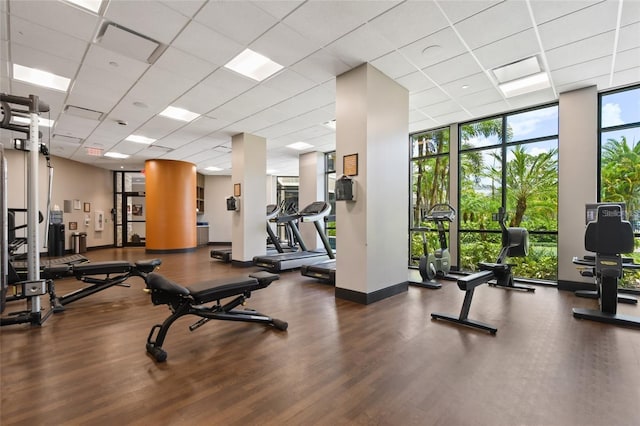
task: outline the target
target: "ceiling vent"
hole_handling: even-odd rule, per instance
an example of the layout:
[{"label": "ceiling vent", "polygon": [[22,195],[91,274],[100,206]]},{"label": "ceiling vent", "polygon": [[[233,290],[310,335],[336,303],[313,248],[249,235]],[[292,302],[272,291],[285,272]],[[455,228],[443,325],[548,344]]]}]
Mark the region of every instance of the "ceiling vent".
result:
[{"label": "ceiling vent", "polygon": [[164,51],[166,46],[157,41],[124,27],[111,22],[105,21],[95,40],[97,44],[105,48],[142,62],[153,64]]},{"label": "ceiling vent", "polygon": [[81,138],[63,135],[57,134],[53,134],[54,143],[58,143],[59,142],[61,143],[78,144],[78,145],[82,143],[82,139]]},{"label": "ceiling vent", "polygon": [[103,112],[93,110],[81,107],[70,105],[65,106],[65,112],[70,115],[87,119],[93,120],[100,121],[103,115]]}]

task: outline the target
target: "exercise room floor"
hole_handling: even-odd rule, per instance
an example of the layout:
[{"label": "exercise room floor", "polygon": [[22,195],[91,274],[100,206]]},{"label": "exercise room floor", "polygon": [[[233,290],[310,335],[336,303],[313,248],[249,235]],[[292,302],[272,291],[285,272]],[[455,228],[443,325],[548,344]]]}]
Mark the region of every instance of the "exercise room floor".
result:
[{"label": "exercise room floor", "polygon": [[[118,424],[159,425],[271,424],[278,425],[563,425],[640,425],[640,331],[572,318],[571,307],[596,307],[596,300],[580,299],[550,287],[538,287],[533,295],[482,286],[476,292],[469,317],[497,326],[497,335],[430,320],[431,311],[458,314],[464,296],[454,283],[444,282],[440,291],[411,287],[407,292],[368,306],[335,299],[333,288],[292,272],[281,273],[281,279],[252,295],[247,306],[290,323],[286,333],[257,324],[212,321],[191,333],[187,327],[198,319],[189,315],[178,320],[170,329],[163,348],[169,353],[167,363],[157,364],[144,352],[149,329],[170,315],[167,305],[153,306],[140,278],[129,279],[130,288],[114,287],[68,305],[66,312],[51,316],[42,327],[7,326],[0,329],[1,425],[114,425]],[[241,269],[210,259],[208,246],[193,253],[165,255],[159,272],[184,285],[207,279],[251,273],[255,268]],[[142,248],[93,250],[86,254],[92,261],[151,258]],[[55,281],[58,295],[79,288],[80,282],[71,278]],[[640,317],[640,306],[618,305],[620,312]],[[25,308],[21,301],[8,304],[8,312]]]}]

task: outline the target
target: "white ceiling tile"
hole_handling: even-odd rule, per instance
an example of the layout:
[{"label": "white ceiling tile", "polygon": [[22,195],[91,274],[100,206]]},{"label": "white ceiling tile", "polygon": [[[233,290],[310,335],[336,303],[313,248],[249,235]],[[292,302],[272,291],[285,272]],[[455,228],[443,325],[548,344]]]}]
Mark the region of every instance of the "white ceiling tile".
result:
[{"label": "white ceiling tile", "polygon": [[507,1],[496,5],[455,24],[456,28],[469,47],[473,49],[489,44],[495,41],[523,31],[533,26],[531,20],[525,1]]},{"label": "white ceiling tile", "polygon": [[460,97],[459,101],[464,108],[471,109],[483,105],[498,102],[505,99],[501,95],[496,88],[492,88]]},{"label": "white ceiling tile", "polygon": [[541,49],[533,29],[529,29],[478,48],[473,51],[476,56],[484,68],[488,70],[524,59],[541,53]]},{"label": "white ceiling tile", "polygon": [[[543,47],[548,50],[560,46],[571,43],[605,32],[615,29],[617,17],[617,3],[606,1],[580,10],[574,13],[564,16],[538,26]],[[571,31],[566,30],[571,27]]]},{"label": "white ceiling tile", "polygon": [[379,33],[397,48],[404,46],[416,40],[438,31],[446,27],[447,23],[439,9],[434,2],[419,1],[409,1],[398,5],[372,20],[369,24]]},{"label": "white ceiling tile", "polygon": [[186,123],[160,116],[154,116],[142,126],[135,130],[136,134],[141,134],[147,137],[159,140],[180,128],[184,127]]},{"label": "white ceiling tile", "polygon": [[371,62],[372,65],[383,73],[391,78],[396,78],[410,74],[418,70],[417,68],[407,61],[397,50],[386,55]]},{"label": "white ceiling tile", "polygon": [[235,2],[207,2],[193,19],[243,45],[247,45],[270,28],[277,23],[277,19],[262,9],[250,2],[241,1]]},{"label": "white ceiling tile", "polygon": [[456,23],[462,20],[470,17],[481,12],[486,9],[490,8],[503,1],[504,0],[456,0],[454,1],[442,1],[438,2],[444,13],[452,23]]},{"label": "white ceiling tile", "polygon": [[130,0],[110,1],[104,17],[120,25],[133,30],[140,34],[165,44],[169,44],[183,27],[188,23],[188,18],[163,4],[155,1],[145,2]]},{"label": "white ceiling tile", "polygon": [[14,16],[11,21],[11,37],[12,43],[16,43],[22,45],[27,46],[42,52],[50,52],[54,55],[60,57],[79,63],[82,59],[88,46],[88,42],[68,35],[61,32],[52,30]]},{"label": "white ceiling tile", "polygon": [[471,108],[468,109],[473,115],[475,117],[481,118],[505,112],[511,109],[510,108],[506,101],[503,100],[495,102],[481,105]]},{"label": "white ceiling tile", "polygon": [[39,0],[34,0],[30,1],[11,1],[11,15],[18,16],[26,20],[81,39],[87,41],[91,41],[96,31],[99,21],[98,16],[65,3],[61,1]]},{"label": "white ceiling tile", "polygon": [[243,46],[197,22],[191,22],[171,45],[216,65],[221,66],[225,64],[243,50]]},{"label": "white ceiling tile", "polygon": [[605,56],[611,55],[614,43],[615,35],[615,31],[610,31],[599,35],[580,40],[574,43],[567,44],[554,49],[548,50],[546,54],[547,60],[552,71],[583,62],[585,62]]},{"label": "white ceiling tile", "polygon": [[[630,49],[620,52],[618,52],[616,56],[615,61],[614,71],[616,72],[635,68],[639,65],[640,61],[640,47],[636,47],[638,48]],[[640,81],[640,79],[637,80]]]},{"label": "white ceiling tile", "polygon": [[285,18],[283,22],[298,32],[306,35],[312,40],[323,46],[351,31],[393,6],[396,2],[382,0],[373,2],[351,1],[330,2],[320,1],[304,3]]},{"label": "white ceiling tile", "polygon": [[550,88],[541,90],[507,99],[509,103],[513,109],[517,109],[522,108],[539,105],[546,103],[551,102],[556,100],[553,90]]},{"label": "white ceiling tile", "polygon": [[434,118],[439,122],[441,126],[444,125],[448,125],[456,123],[463,122],[467,121],[473,118],[469,113],[465,111],[460,109],[460,110],[446,114],[440,115]]},{"label": "white ceiling tile", "polygon": [[443,84],[482,72],[482,70],[470,54],[463,54],[433,66],[422,69],[427,75],[439,84]]},{"label": "white ceiling tile", "polygon": [[[616,87],[623,86],[631,84],[637,84],[640,80],[640,67],[636,67],[614,73],[612,87]],[[602,88],[609,88],[607,86]]]},{"label": "white ceiling tile", "polygon": [[258,0],[256,1],[252,1],[252,3],[271,14],[271,15],[280,20],[292,12],[296,8],[304,2],[304,0],[294,0],[274,1],[270,1]]},{"label": "white ceiling tile", "polygon": [[[618,51],[627,50],[631,48],[637,47],[639,44],[638,40],[640,40],[640,22],[628,25],[620,28],[618,44]],[[640,5],[640,2],[637,3]]]},{"label": "white ceiling tile", "polygon": [[253,50],[268,57],[283,66],[289,66],[308,56],[320,48],[319,44],[303,36],[283,23],[279,23],[253,42],[249,47]]},{"label": "white ceiling tile", "polygon": [[[109,50],[95,44],[90,47],[83,64],[94,68],[98,68],[111,74],[115,75],[124,80],[132,83],[138,79],[149,66],[149,64],[129,58],[121,54]],[[87,79],[91,77],[84,77]]]},{"label": "white ceiling tile", "polygon": [[552,70],[551,75],[554,85],[561,86],[574,81],[580,81],[609,73],[611,69],[612,56],[608,56],[570,66],[557,70]]},{"label": "white ceiling tile", "polygon": [[601,90],[609,88],[609,74],[600,76],[589,78],[582,81],[575,81],[562,85],[556,86],[557,93],[560,94],[567,92],[592,86],[596,86],[598,90]]},{"label": "white ceiling tile", "polygon": [[289,68],[317,83],[323,83],[329,80],[333,80],[337,76],[351,69],[349,66],[333,55],[322,49],[317,51],[300,61]]},{"label": "white ceiling tile", "polygon": [[68,114],[62,114],[58,119],[55,125],[54,133],[85,139],[99,124],[99,121],[95,120],[91,120],[79,117],[72,116]]},{"label": "white ceiling tile", "polygon": [[278,110],[295,117],[303,113],[325,107],[335,101],[335,93],[328,89],[327,86],[321,85],[304,92],[293,98],[288,99],[276,105]]},{"label": "white ceiling tile", "polygon": [[433,65],[461,54],[467,51],[451,27],[448,27],[444,29],[410,44],[400,49],[400,53],[411,63],[418,68],[422,68]]},{"label": "white ceiling tile", "polygon": [[316,83],[300,74],[285,68],[284,70],[266,80],[261,84],[264,86],[274,88],[290,97],[314,87]]},{"label": "white ceiling tile", "polygon": [[73,79],[80,65],[80,61],[74,61],[56,56],[25,46],[16,43],[12,43],[11,56],[13,63],[46,71],[66,78]]},{"label": "white ceiling tile", "polygon": [[203,4],[209,0],[160,0],[163,4],[179,12],[188,17],[193,17],[196,12],[201,8]]},{"label": "white ceiling tile", "polygon": [[415,93],[411,93],[409,99],[411,108],[421,108],[430,105],[439,103],[450,99],[448,95],[443,92],[440,88],[436,87],[430,89]]},{"label": "white ceiling tile", "polygon": [[446,100],[439,103],[421,107],[419,109],[430,117],[437,119],[437,117],[448,114],[457,112],[461,110],[460,105],[456,102],[452,100]]},{"label": "white ceiling tile", "polygon": [[[153,67],[145,73],[131,89],[126,97],[134,102],[142,102],[148,106],[152,111],[160,111],[169,105],[183,93],[195,85],[195,81],[177,76],[166,71]],[[157,90],[160,86],[163,90]]]},{"label": "white ceiling tile", "polygon": [[412,73],[396,79],[396,81],[411,92],[417,92],[432,88],[434,85],[425,75],[422,71],[417,71]]},{"label": "white ceiling tile", "polygon": [[621,16],[621,26],[626,26],[632,23],[640,22],[640,2],[636,1],[626,1],[622,3],[622,7],[623,5]]},{"label": "white ceiling tile", "polygon": [[333,54],[352,67],[354,67],[382,56],[394,50],[394,46],[385,38],[379,35],[368,23],[362,26],[328,45],[325,49]]},{"label": "white ceiling tile", "polygon": [[481,72],[476,74],[465,77],[464,78],[447,83],[441,86],[449,95],[455,98],[466,96],[489,89],[494,89],[494,86],[485,73]]},{"label": "white ceiling tile", "polygon": [[208,62],[173,47],[168,47],[164,52],[157,60],[153,66],[176,74],[194,81],[200,81],[214,71],[217,67]]},{"label": "white ceiling tile", "polygon": [[582,9],[584,9],[602,1],[603,0],[582,0],[578,1],[556,0],[547,0],[543,1],[531,1],[530,3],[536,23],[539,25],[547,22],[570,14]]},{"label": "white ceiling tile", "polygon": [[409,123],[409,133],[419,132],[433,128],[441,125],[441,123],[432,119],[429,119],[422,116],[422,118],[418,120]]}]

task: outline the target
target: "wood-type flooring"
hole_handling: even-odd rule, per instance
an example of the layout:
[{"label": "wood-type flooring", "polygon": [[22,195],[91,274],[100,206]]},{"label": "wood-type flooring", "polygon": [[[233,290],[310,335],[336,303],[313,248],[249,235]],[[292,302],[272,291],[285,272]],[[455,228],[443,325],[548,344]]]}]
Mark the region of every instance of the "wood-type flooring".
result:
[{"label": "wood-type flooring", "polygon": [[[158,364],[144,352],[149,329],[170,315],[167,305],[153,306],[140,278],[129,279],[130,288],[116,286],[68,305],[65,312],[51,316],[42,326],[16,325],[0,328],[0,423],[4,425],[449,425],[640,425],[640,331],[572,318],[571,307],[596,307],[596,300],[581,299],[551,287],[538,287],[535,293],[511,292],[486,286],[478,287],[469,317],[498,327],[496,335],[431,320],[431,311],[458,314],[464,295],[453,282],[445,282],[439,291],[412,287],[406,292],[367,306],[334,298],[334,288],[293,271],[281,273],[281,279],[252,295],[247,306],[290,323],[286,333],[258,324],[213,320],[191,333],[187,327],[198,319],[189,316],[179,319],[170,329],[163,348],[169,353],[167,363]],[[163,255],[159,272],[184,285],[208,279],[249,274],[257,268],[236,268],[209,258],[209,246],[192,253]],[[94,261],[122,259],[133,261],[152,257],[141,248],[90,250],[86,257]],[[56,280],[57,294],[64,294],[81,286],[74,278]],[[640,317],[640,306],[619,305],[620,312]],[[23,302],[11,302],[6,311],[23,309]]]}]

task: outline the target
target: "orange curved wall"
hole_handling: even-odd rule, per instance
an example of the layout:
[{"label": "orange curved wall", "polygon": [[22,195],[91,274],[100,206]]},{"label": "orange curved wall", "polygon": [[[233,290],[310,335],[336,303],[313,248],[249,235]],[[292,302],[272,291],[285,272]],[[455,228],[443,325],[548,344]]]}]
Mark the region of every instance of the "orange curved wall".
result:
[{"label": "orange curved wall", "polygon": [[146,251],[177,252],[195,249],[197,245],[196,226],[196,168],[194,164],[182,161],[166,160],[146,160],[145,165],[146,191]]}]

